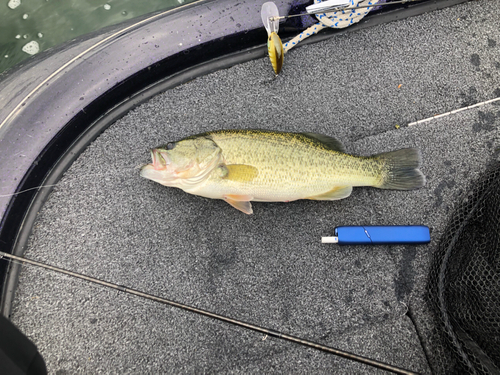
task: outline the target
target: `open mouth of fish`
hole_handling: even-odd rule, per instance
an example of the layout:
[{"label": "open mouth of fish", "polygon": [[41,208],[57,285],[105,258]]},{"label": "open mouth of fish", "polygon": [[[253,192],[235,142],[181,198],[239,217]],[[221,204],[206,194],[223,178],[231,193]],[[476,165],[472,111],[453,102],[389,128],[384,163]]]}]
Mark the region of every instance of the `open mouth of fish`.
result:
[{"label": "open mouth of fish", "polygon": [[156,149],[152,149],[154,150],[151,150],[152,166],[155,170],[162,170],[166,169],[168,165],[170,165],[171,162],[167,154],[163,153],[162,153]]},{"label": "open mouth of fish", "polygon": [[140,175],[145,178],[152,180],[161,184],[164,184],[174,180],[177,178],[174,168],[170,168],[171,166],[171,161],[166,153],[162,153],[157,149],[151,150],[151,155],[152,163],[146,165],[142,167]]}]

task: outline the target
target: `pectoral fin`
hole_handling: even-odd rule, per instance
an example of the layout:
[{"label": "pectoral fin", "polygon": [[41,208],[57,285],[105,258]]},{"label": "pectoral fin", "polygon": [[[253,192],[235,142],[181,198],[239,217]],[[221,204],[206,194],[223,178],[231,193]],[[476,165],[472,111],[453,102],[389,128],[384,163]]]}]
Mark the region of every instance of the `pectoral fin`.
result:
[{"label": "pectoral fin", "polygon": [[351,194],[352,190],[352,186],[339,186],[325,193],[319,195],[306,198],[306,199],[315,200],[337,200],[342,199],[347,197]]},{"label": "pectoral fin", "polygon": [[258,169],[254,167],[249,165],[239,164],[232,164],[226,165],[227,171],[227,175],[223,178],[238,182],[249,182],[253,180],[258,174]]},{"label": "pectoral fin", "polygon": [[243,195],[224,195],[224,200],[235,208],[249,215],[253,213],[252,207],[250,201],[254,198],[249,196]]}]

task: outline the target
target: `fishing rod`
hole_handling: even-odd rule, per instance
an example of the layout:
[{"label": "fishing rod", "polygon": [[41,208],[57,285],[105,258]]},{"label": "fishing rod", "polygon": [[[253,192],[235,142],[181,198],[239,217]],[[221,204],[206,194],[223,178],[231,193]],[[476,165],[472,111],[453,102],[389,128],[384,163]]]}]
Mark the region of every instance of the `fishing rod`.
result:
[{"label": "fishing rod", "polygon": [[388,6],[398,4],[402,4],[418,2],[423,0],[404,0],[392,1],[385,3],[376,3],[368,5],[362,5],[353,7],[349,7],[350,1],[338,0],[333,1],[326,1],[306,7],[306,13],[296,14],[284,16],[273,16],[269,17],[270,21],[277,21],[285,19],[307,15],[314,15],[331,12],[356,10],[361,9],[379,7]]},{"label": "fishing rod", "polygon": [[49,270],[113,289],[150,300],[182,309],[194,313],[245,328],[273,337],[296,343],[304,346],[322,351],[384,370],[397,374],[410,375],[418,374],[380,361],[375,360],[311,341],[274,330],[262,327],[246,322],[221,315],[202,309],[150,294],[124,286],[102,280],[82,274],[40,262],[27,258],[17,256],[0,251],[0,258],[14,263],[27,264]]}]

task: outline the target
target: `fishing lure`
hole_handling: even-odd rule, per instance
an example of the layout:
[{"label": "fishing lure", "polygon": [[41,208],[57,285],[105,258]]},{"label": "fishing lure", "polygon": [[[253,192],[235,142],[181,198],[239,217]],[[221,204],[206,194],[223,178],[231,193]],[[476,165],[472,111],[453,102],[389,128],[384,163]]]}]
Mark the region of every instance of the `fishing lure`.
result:
[{"label": "fishing lure", "polygon": [[278,16],[279,18],[279,12],[277,6],[272,2],[265,2],[261,9],[261,15],[264,26],[268,34],[268,39],[267,44],[269,57],[275,74],[279,74],[282,68],[284,59],[284,51],[282,41],[278,35],[279,23]]}]

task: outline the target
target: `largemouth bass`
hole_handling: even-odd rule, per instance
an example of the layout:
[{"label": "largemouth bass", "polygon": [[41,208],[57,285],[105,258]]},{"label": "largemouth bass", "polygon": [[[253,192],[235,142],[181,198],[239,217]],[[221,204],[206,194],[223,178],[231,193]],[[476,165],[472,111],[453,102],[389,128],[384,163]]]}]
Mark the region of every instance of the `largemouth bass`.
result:
[{"label": "largemouth bass", "polygon": [[383,189],[409,190],[419,188],[425,184],[425,178],[418,168],[421,160],[420,152],[413,147],[366,157],[347,154],[341,142],[332,137],[313,133],[291,133],[261,130],[219,130],[191,136],[176,142],[171,142],[151,150],[152,163],[141,168],[141,176],[167,186],[177,187],[188,193],[215,199],[223,199],[237,209],[247,214],[253,214],[251,201],[264,202],[287,202],[301,199],[322,200],[336,200],[346,198],[351,194],[353,186],[370,186]]}]

